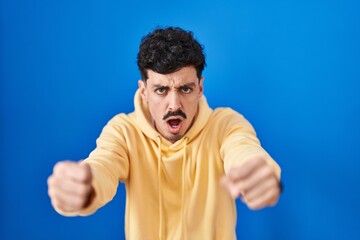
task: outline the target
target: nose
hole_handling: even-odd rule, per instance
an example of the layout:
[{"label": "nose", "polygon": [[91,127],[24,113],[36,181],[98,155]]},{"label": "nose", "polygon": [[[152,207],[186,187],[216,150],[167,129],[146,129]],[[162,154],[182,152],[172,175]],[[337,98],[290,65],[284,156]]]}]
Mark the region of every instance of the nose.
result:
[{"label": "nose", "polygon": [[175,111],[179,109],[181,109],[182,105],[181,107],[181,99],[178,93],[174,91],[175,92],[172,92],[168,95],[169,99],[169,103],[168,107],[170,111]]}]

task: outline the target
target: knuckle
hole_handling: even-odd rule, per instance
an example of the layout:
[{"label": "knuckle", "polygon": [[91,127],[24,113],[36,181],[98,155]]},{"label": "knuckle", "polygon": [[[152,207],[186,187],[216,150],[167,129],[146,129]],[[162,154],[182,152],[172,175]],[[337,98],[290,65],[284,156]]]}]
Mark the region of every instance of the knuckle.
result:
[{"label": "knuckle", "polygon": [[61,161],[63,162],[58,162],[54,165],[53,172],[56,173],[62,172],[65,166],[65,162]]},{"label": "knuckle", "polygon": [[48,194],[51,199],[59,199],[59,194],[58,190],[54,187],[50,187],[49,189],[48,187]]},{"label": "knuckle", "polygon": [[273,171],[271,167],[267,165],[263,167],[265,168],[264,169],[263,172],[264,170],[264,175],[268,177],[273,175]]},{"label": "knuckle", "polygon": [[230,170],[228,174],[229,179],[233,180],[237,178],[238,172],[237,168],[234,168],[230,169]]},{"label": "knuckle", "polygon": [[274,202],[272,201],[276,198],[277,194],[275,190],[271,190],[269,193],[268,197],[267,198],[269,202]]},{"label": "knuckle", "polygon": [[63,205],[63,204],[62,200],[58,197],[57,196],[56,194],[52,193],[50,193],[49,196],[50,196],[51,204],[55,207],[62,209]]},{"label": "knuckle", "polygon": [[270,190],[267,191],[267,192],[260,196],[254,199],[252,199],[247,202],[247,206],[252,210],[257,210],[267,207],[265,206],[271,207],[275,206],[277,204],[278,200],[278,195],[276,191],[277,190],[272,189]]},{"label": "knuckle", "polygon": [[48,194],[51,199],[56,198],[56,197],[58,193],[56,192],[58,192],[55,187],[56,186],[50,186],[48,189]]},{"label": "knuckle", "polygon": [[278,196],[276,195],[272,195],[274,196],[270,196],[268,202],[268,206],[272,207],[276,205],[278,201]]},{"label": "knuckle", "polygon": [[265,164],[265,162],[262,156],[257,156],[252,159],[254,160],[252,160],[254,165],[257,166],[261,166]]},{"label": "knuckle", "polygon": [[247,204],[248,208],[250,208],[252,210],[258,210],[262,208],[262,205],[258,203],[249,203]]},{"label": "knuckle", "polygon": [[52,174],[51,176],[49,176],[47,180],[47,184],[49,187],[52,186],[53,182],[54,182],[54,178]]},{"label": "knuckle", "polygon": [[51,198],[51,204],[55,207],[59,207],[60,205],[59,201],[57,199],[53,198]]},{"label": "knuckle", "polygon": [[272,207],[276,205],[278,201],[278,199],[274,198],[276,199],[272,199],[274,200],[268,205]]},{"label": "knuckle", "polygon": [[258,164],[262,164],[263,162],[263,160],[261,156],[257,156],[256,158],[255,156],[254,162]]},{"label": "knuckle", "polygon": [[245,182],[238,185],[238,187],[239,191],[244,192],[248,192],[252,190],[252,186],[250,182]]},{"label": "knuckle", "polygon": [[266,202],[267,202],[269,206],[274,206],[277,202],[278,198],[278,194],[276,190],[273,190],[269,191],[269,193],[266,197]]},{"label": "knuckle", "polygon": [[52,188],[48,188],[48,195],[52,200],[54,197],[54,193]]},{"label": "knuckle", "polygon": [[280,187],[278,183],[278,181],[275,177],[272,179],[268,181],[270,181],[269,185],[269,189],[270,188],[277,192],[280,192]]}]

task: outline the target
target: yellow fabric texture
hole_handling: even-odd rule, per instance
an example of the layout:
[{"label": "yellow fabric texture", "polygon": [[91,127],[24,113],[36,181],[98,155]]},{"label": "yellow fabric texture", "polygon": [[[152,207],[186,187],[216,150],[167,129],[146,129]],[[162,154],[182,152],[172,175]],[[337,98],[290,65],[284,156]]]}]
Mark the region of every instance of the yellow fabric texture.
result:
[{"label": "yellow fabric texture", "polygon": [[229,170],[231,166],[243,164],[250,157],[256,155],[262,155],[273,168],[280,180],[280,168],[261,146],[253,128],[247,120],[240,114],[228,108],[210,109],[204,96],[200,101],[195,123],[182,139],[174,143],[167,141],[153,128],[147,104],[143,102],[138,90],[134,97],[135,111],[129,114],[119,114],[108,122],[97,141],[97,146],[84,162],[90,164],[93,175],[93,186],[95,190],[95,196],[90,205],[80,212],[63,212],[57,209],[59,213],[68,216],[91,214],[111,200],[115,196],[119,181],[126,184],[126,212],[125,225],[126,239],[205,239],[236,239],[236,209],[235,202],[219,183],[221,177]]}]

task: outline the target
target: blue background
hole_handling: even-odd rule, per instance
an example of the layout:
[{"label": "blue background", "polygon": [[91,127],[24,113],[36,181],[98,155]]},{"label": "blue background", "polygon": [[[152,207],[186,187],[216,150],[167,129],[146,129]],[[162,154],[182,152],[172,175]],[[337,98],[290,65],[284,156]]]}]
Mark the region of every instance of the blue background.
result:
[{"label": "blue background", "polygon": [[136,55],[141,37],[157,26],[175,25],[193,31],[196,37],[205,47],[208,65],[205,71],[205,93],[212,107],[229,106],[244,114],[253,124],[263,145],[282,167],[285,190],[277,207],[255,212],[238,203],[238,217],[237,234],[239,239],[360,239],[360,186],[359,181],[360,159],[360,93],[360,2],[355,0],[269,1],[262,0],[222,1],[103,1],[97,0],[79,1],[1,0],[0,5],[0,101],[1,106],[0,183],[0,239],[122,239],[124,235],[124,185],[120,186],[116,198],[92,216],[67,218],[59,215],[52,209],[47,193],[46,180],[56,162],[65,159],[79,160],[85,158],[95,146],[95,141],[105,123],[116,113],[133,111],[133,97],[139,75],[136,65]]}]

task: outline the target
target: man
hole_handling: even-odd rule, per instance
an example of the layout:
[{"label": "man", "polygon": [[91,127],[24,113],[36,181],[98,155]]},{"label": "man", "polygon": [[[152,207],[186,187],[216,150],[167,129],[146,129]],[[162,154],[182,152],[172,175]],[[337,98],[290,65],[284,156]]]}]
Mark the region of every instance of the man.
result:
[{"label": "man", "polygon": [[251,125],[243,116],[228,108],[220,108],[213,110],[209,107],[203,94],[203,81],[202,72],[206,63],[203,48],[193,37],[192,33],[181,29],[171,28],[157,29],[143,38],[140,46],[137,62],[142,78],[138,83],[139,87],[134,97],[135,111],[129,114],[119,114],[108,122],[97,141],[97,148],[82,163],[65,161],[56,164],[53,173],[48,179],[49,195],[56,211],[66,216],[91,214],[112,199],[115,194],[119,181],[125,183],[127,192],[126,207],[126,239],[236,239],[235,231],[236,223],[236,208],[234,199],[239,198],[251,209],[259,209],[277,204],[280,193],[280,168],[261,146]]}]

